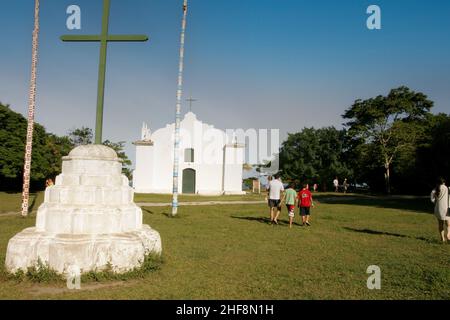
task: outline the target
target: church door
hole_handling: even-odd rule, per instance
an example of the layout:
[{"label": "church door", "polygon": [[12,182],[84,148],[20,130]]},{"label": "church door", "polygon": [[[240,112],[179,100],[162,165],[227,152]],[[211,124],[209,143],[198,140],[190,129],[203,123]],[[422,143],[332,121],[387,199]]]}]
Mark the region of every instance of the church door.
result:
[{"label": "church door", "polygon": [[196,171],[192,169],[185,169],[183,172],[183,183],[182,181],[183,187],[183,191],[182,189],[183,194],[195,194],[196,186]]}]

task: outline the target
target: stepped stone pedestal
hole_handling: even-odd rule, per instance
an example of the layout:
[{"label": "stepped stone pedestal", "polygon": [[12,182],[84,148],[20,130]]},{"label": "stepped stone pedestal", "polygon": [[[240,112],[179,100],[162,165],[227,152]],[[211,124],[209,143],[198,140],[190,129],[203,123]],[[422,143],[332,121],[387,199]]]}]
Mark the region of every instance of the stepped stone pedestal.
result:
[{"label": "stepped stone pedestal", "polygon": [[111,264],[114,272],[122,273],[140,266],[147,254],[161,254],[161,239],[159,233],[142,223],[142,210],[133,202],[134,192],[127,179],[122,173],[122,164],[115,151],[102,145],[79,146],[71,152],[68,157],[63,158],[62,174],[57,177],[55,186],[47,188],[45,195],[45,201],[39,209],[35,228],[26,229],[10,240],[7,251],[6,264],[7,270],[13,273],[37,265],[39,259],[57,272],[64,274],[73,267],[80,268],[82,272],[99,271]]}]

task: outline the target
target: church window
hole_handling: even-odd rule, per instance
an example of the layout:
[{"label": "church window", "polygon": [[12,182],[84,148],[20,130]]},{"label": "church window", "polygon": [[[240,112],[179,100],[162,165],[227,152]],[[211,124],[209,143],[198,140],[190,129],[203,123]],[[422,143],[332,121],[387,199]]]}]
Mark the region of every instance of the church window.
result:
[{"label": "church window", "polygon": [[192,163],[195,161],[194,154],[194,149],[185,149],[185,162],[189,162]]}]

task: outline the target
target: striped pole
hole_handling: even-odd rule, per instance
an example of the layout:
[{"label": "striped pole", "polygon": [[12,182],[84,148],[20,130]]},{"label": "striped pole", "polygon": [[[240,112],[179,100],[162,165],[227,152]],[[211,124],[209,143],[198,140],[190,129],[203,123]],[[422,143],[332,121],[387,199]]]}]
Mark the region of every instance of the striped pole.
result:
[{"label": "striped pole", "polygon": [[36,75],[38,56],[39,25],[39,11],[40,7],[39,0],[35,0],[35,9],[34,28],[32,42],[32,54],[31,77],[29,95],[28,120],[24,165],[23,183],[22,204],[22,216],[24,217],[28,216],[29,204],[30,177],[31,173],[32,147],[33,139],[34,123],[36,99]]},{"label": "striped pole", "polygon": [[188,7],[188,0],[184,0],[183,9],[183,15],[180,45],[179,70],[177,91],[176,112],[175,132],[174,153],[173,183],[173,190],[172,213],[172,217],[176,216],[178,212],[178,199],[179,167],[179,161],[180,139],[181,110],[181,102],[183,91],[183,82],[184,60],[184,56],[185,36],[186,26]]}]

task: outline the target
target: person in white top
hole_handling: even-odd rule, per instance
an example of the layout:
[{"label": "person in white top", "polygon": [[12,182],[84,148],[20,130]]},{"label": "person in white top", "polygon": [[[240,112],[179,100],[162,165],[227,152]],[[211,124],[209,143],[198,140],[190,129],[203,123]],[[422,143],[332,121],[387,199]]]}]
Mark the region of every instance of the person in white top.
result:
[{"label": "person in white top", "polygon": [[445,243],[450,240],[450,221],[449,210],[450,206],[449,195],[449,190],[445,183],[445,179],[439,179],[435,189],[431,192],[431,201],[435,204],[435,208],[434,213],[438,221],[438,226],[440,235],[443,242]]},{"label": "person in white top", "polygon": [[281,181],[280,180],[280,176],[276,174],[275,179],[274,179],[270,182],[269,187],[269,202],[271,217],[271,223],[279,224],[278,223],[278,219],[281,213],[281,203],[282,195],[284,191],[284,187]]},{"label": "person in white top", "polygon": [[334,181],[333,180],[333,184],[335,188],[335,192],[339,192],[339,181],[337,177],[336,177]]}]

